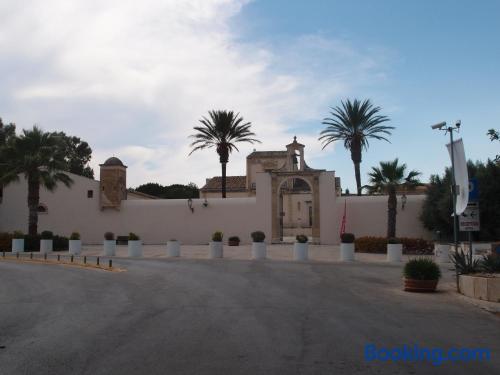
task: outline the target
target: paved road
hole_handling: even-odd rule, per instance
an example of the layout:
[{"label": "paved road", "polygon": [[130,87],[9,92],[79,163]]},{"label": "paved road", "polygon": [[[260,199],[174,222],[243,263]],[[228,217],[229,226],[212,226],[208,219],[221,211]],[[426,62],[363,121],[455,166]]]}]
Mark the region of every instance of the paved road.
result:
[{"label": "paved road", "polygon": [[[424,295],[405,293],[400,290],[402,267],[380,263],[297,263],[280,261],[136,259],[115,261],[129,271],[118,273],[56,266],[0,262],[0,346],[0,375],[115,374],[123,375],[188,374],[471,374],[500,374],[500,318],[462,301],[451,292]],[[363,349],[367,343],[390,347],[412,344],[430,347],[488,347],[493,355],[489,362],[447,363],[437,366],[424,362],[365,362]]]}]

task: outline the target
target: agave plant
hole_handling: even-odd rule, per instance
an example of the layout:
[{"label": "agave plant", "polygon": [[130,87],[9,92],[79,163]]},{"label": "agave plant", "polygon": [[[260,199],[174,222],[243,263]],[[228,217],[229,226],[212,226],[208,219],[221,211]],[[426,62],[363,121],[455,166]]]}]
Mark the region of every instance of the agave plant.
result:
[{"label": "agave plant", "polygon": [[480,272],[481,268],[481,263],[478,259],[474,259],[462,250],[454,252],[451,256],[451,259],[455,267],[456,271],[458,275],[463,275]]},{"label": "agave plant", "polygon": [[489,273],[500,273],[500,256],[491,254],[489,254],[484,256],[481,260],[480,265],[483,271]]}]

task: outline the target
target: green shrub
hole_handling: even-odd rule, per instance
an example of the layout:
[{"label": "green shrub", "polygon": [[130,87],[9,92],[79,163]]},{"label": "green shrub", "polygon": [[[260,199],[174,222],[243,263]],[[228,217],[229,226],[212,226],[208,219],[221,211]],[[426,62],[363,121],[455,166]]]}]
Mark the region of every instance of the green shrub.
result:
[{"label": "green shrub", "polygon": [[132,232],[130,232],[128,238],[129,241],[136,241],[140,240],[140,237],[139,236]]},{"label": "green shrub", "polygon": [[24,239],[24,233],[21,231],[17,230],[13,232],[12,238],[15,239]]},{"label": "green shrub", "polygon": [[[31,236],[26,234],[24,238],[25,240],[25,251],[30,252],[36,252],[40,250],[40,245],[41,235]],[[53,246],[53,251],[64,251],[68,250],[69,246],[68,238],[63,236],[54,235],[52,236]]]},{"label": "green shrub", "polygon": [[253,242],[255,242],[259,243],[264,242],[265,238],[266,237],[264,232],[262,231],[255,231],[251,233],[251,237]]},{"label": "green shrub", "polygon": [[439,267],[432,259],[426,258],[415,258],[417,259],[412,259],[407,262],[404,267],[403,272],[404,277],[408,279],[423,280],[438,280],[441,276],[441,272]]},{"label": "green shrub", "polygon": [[228,238],[229,241],[234,242],[238,242],[238,243],[240,242],[240,238],[237,236],[232,236]]},{"label": "green shrub", "polygon": [[72,240],[80,240],[80,234],[77,232],[72,232],[69,239]]},{"label": "green shrub", "polygon": [[479,272],[481,269],[481,265],[479,260],[474,258],[469,255],[471,254],[465,254],[463,250],[459,250],[451,253],[451,259],[453,263],[458,274],[470,274]]},{"label": "green shrub", "polygon": [[[355,252],[376,253],[386,253],[388,240],[384,237],[363,236],[355,239]],[[432,255],[434,246],[433,242],[418,238],[399,238],[403,246],[403,254],[409,254]]]},{"label": "green shrub", "polygon": [[400,244],[402,243],[400,239],[395,237],[391,237],[387,239],[387,244]]},{"label": "green shrub", "polygon": [[296,241],[299,243],[306,243],[308,242],[308,238],[307,236],[303,234],[300,234],[296,236]]},{"label": "green shrub", "polygon": [[115,240],[115,236],[113,232],[109,232],[109,231],[104,233],[104,239],[110,241]]},{"label": "green shrub", "polygon": [[5,233],[0,233],[0,251],[10,251],[11,249],[12,238],[13,238],[11,233],[7,233],[3,232]]},{"label": "green shrub", "polygon": [[499,256],[495,254],[490,254],[483,256],[483,257],[480,262],[480,266],[483,271],[489,273],[500,273],[500,256]]},{"label": "green shrub", "polygon": [[341,236],[341,242],[344,243],[354,243],[355,239],[355,238],[354,234],[350,233],[343,233]]},{"label": "green shrub", "polygon": [[41,234],[41,239],[49,239],[47,240],[53,239],[53,232],[49,231],[42,231]]},{"label": "green shrub", "polygon": [[221,231],[217,231],[213,233],[212,237],[212,241],[215,242],[222,242],[223,238],[223,233]]}]

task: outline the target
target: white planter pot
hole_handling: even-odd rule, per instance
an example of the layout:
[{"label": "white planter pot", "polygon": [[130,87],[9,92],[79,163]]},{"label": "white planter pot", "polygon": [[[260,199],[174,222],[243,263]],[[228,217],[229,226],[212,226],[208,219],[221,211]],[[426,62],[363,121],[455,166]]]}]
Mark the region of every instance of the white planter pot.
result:
[{"label": "white planter pot", "polygon": [[69,240],[69,254],[75,255],[79,255],[81,252],[81,240]]},{"label": "white planter pot", "polygon": [[131,257],[141,257],[142,255],[142,242],[141,240],[133,241],[129,240],[128,243],[128,256]]},{"label": "white planter pot", "polygon": [[114,256],[116,252],[116,240],[104,240],[103,243],[103,247],[104,255],[107,256]]},{"label": "white planter pot", "polygon": [[53,240],[51,239],[41,239],[40,242],[40,253],[45,254],[53,251]]},{"label": "white planter pot", "polygon": [[267,251],[266,244],[265,242],[252,242],[252,259],[258,260],[261,259],[265,259],[267,255]]},{"label": "white planter pot", "polygon": [[302,243],[296,242],[294,243],[293,252],[293,259],[297,261],[304,261],[308,259],[308,243]]},{"label": "white planter pot", "polygon": [[354,243],[341,243],[340,248],[340,261],[354,261],[355,245]]},{"label": "white planter pot", "polygon": [[167,241],[167,256],[170,257],[179,257],[180,255],[180,242],[178,241]]},{"label": "white planter pot", "polygon": [[209,243],[209,257],[213,259],[214,258],[222,258],[223,256],[223,244],[224,243],[220,242],[213,241]]},{"label": "white planter pot", "polygon": [[12,253],[20,253],[24,252],[24,239],[12,239]]},{"label": "white planter pot", "polygon": [[449,255],[450,249],[450,245],[448,244],[435,244],[434,249],[434,254],[438,263],[449,263],[450,261]]},{"label": "white planter pot", "polygon": [[402,244],[387,244],[387,261],[390,262],[401,262],[402,260]]}]

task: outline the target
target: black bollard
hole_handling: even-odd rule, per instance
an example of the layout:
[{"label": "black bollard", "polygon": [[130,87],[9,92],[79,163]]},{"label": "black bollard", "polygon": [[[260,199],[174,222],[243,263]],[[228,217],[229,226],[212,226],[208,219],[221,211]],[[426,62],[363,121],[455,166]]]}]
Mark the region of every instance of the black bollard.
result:
[{"label": "black bollard", "polygon": [[112,268],[112,261],[113,260],[109,259],[108,266],[110,268]]},{"label": "black bollard", "polygon": [[60,262],[60,256],[58,253],[57,257],[57,261]]},{"label": "black bollard", "polygon": [[19,253],[16,253],[16,258],[19,259]]},{"label": "black bollard", "polygon": [[98,256],[96,262],[97,266],[101,265],[100,264],[100,259]]},{"label": "black bollard", "polygon": [[85,255],[83,260],[84,264],[86,264],[87,260]]},{"label": "black bollard", "polygon": [[47,255],[48,254],[44,253],[44,258],[45,262],[47,259]]},{"label": "black bollard", "polygon": [[30,255],[30,259],[33,259],[33,254],[31,251]]},{"label": "black bollard", "polygon": [[74,257],[75,256],[71,255],[71,261],[70,259],[71,263],[73,263]]}]

